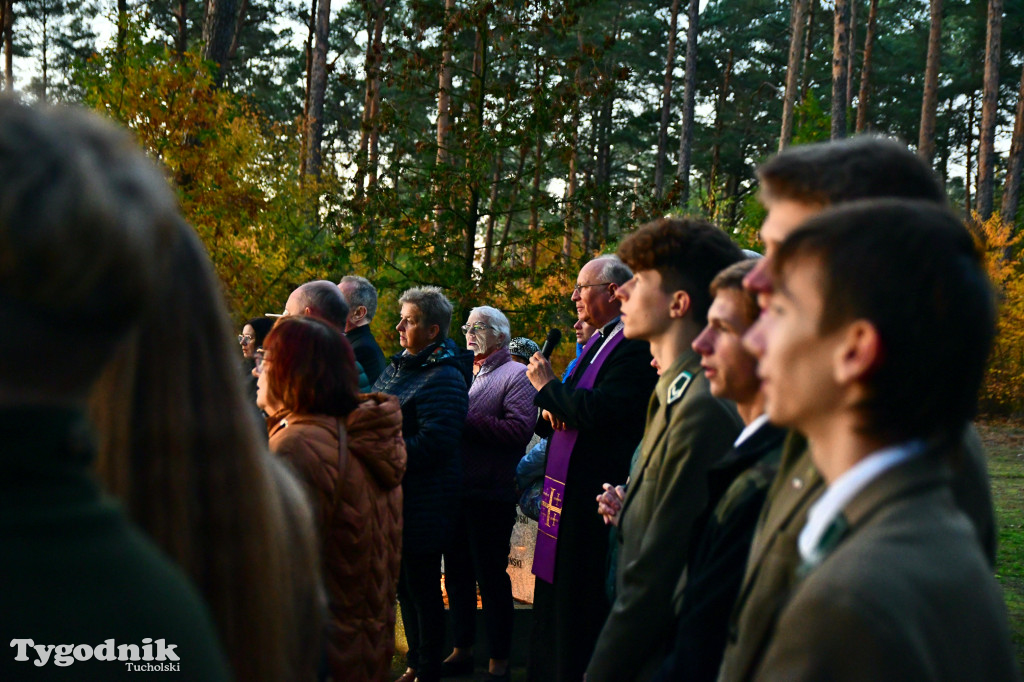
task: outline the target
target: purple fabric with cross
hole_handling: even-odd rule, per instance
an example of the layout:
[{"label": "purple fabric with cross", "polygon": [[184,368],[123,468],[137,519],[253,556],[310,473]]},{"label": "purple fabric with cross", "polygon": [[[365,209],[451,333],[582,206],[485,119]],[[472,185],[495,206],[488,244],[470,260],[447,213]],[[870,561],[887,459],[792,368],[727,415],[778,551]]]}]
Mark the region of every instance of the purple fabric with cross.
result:
[{"label": "purple fabric with cross", "polygon": [[[579,432],[575,428],[562,431],[555,431],[550,440],[538,524],[538,532],[532,568],[533,574],[549,583],[553,583],[556,560],[557,543],[565,486],[570,460]],[[623,333],[620,329],[609,337],[597,358],[589,364],[573,390],[590,390],[603,363],[623,338]],[[602,340],[601,334],[594,334],[583,349],[580,358],[585,357],[591,346]],[[578,363],[573,373],[579,368]]]}]

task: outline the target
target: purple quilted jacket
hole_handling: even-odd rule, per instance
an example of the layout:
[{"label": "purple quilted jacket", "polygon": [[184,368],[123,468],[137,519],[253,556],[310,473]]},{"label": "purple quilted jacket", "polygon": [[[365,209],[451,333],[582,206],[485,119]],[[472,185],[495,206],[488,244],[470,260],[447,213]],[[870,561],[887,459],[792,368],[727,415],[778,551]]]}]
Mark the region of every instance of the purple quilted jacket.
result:
[{"label": "purple quilted jacket", "polygon": [[514,487],[515,470],[532,436],[537,420],[537,411],[533,402],[536,392],[526,376],[526,367],[512,360],[507,349],[499,349],[486,359],[474,378],[469,390],[469,406],[462,442],[462,453],[464,464],[464,496],[469,498],[512,501],[516,499]]}]

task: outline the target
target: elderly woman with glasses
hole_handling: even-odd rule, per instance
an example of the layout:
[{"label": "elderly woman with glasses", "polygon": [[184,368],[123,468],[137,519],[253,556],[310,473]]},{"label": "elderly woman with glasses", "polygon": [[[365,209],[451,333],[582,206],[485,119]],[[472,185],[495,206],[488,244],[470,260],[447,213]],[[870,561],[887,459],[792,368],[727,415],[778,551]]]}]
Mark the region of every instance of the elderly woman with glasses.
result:
[{"label": "elderly woman with glasses", "polygon": [[469,390],[469,408],[462,439],[463,471],[462,505],[450,551],[445,552],[446,583],[454,630],[454,650],[442,666],[443,676],[472,672],[477,585],[480,589],[489,653],[488,680],[507,680],[513,616],[513,603],[510,579],[507,573],[510,537],[516,517],[515,469],[532,435],[537,417],[534,402],[535,390],[526,376],[525,366],[514,361],[509,353],[510,331],[508,319],[500,310],[487,306],[473,308],[462,330],[466,338],[466,346],[474,355],[474,377]]}]

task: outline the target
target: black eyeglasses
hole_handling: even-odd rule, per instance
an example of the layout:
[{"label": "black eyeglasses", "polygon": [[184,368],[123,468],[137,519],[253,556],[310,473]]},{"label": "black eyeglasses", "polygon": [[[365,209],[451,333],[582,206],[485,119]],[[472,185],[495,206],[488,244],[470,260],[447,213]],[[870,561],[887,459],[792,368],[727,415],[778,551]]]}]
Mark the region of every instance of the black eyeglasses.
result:
[{"label": "black eyeglasses", "polygon": [[605,283],[583,284],[576,284],[573,288],[573,293],[580,293],[583,288],[593,287],[600,286],[606,286],[613,283],[611,282],[603,282]]}]

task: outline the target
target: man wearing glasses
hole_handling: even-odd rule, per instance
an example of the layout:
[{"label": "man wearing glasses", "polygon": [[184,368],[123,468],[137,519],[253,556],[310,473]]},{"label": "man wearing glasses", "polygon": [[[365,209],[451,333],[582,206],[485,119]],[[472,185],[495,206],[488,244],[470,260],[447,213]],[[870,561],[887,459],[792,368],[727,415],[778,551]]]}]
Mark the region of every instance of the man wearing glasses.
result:
[{"label": "man wearing glasses", "polygon": [[537,577],[528,674],[530,680],[581,680],[610,606],[604,590],[609,530],[593,510],[593,494],[605,480],[624,480],[628,473],[631,456],[643,433],[647,401],[657,380],[647,342],[624,338],[616,290],[633,276],[629,268],[615,256],[603,256],[587,263],[581,270],[571,294],[579,319],[598,329],[585,346],[580,361],[563,385],[540,352],[532,357],[526,374],[538,392],[534,403],[543,410],[537,433],[550,437],[533,571]]}]

